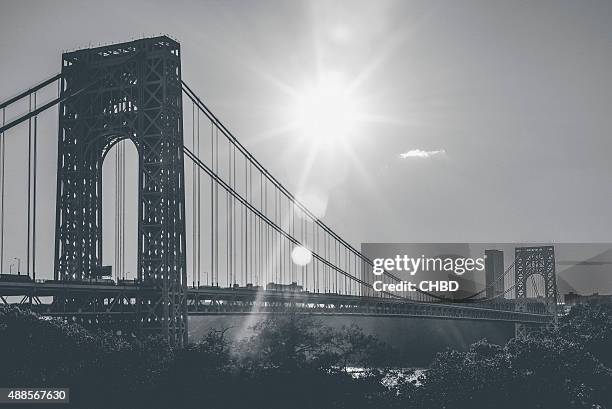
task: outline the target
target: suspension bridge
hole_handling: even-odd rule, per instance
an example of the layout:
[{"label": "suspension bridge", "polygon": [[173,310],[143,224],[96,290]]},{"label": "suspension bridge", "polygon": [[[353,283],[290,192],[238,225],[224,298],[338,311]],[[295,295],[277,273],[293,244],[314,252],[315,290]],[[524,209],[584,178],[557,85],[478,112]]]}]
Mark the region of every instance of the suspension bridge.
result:
[{"label": "suspension bridge", "polygon": [[[372,262],[329,227],[273,176],[209,109],[195,91],[181,77],[180,43],[164,36],[63,53],[61,72],[0,104],[2,119],[0,146],[0,302],[9,303],[13,298],[42,314],[65,317],[90,326],[110,326],[140,333],[160,333],[178,347],[187,341],[187,315],[265,314],[292,311],[311,314],[505,321],[514,323],[522,334],[530,327],[547,325],[555,321],[557,300],[553,246],[516,248],[514,261],[480,292],[452,300],[439,294],[420,291],[402,294],[373,291],[371,284]],[[55,222],[40,217],[40,175],[52,170],[40,168],[39,132],[45,139],[53,125],[41,126],[45,113],[58,108],[58,121]],[[103,262],[103,162],[111,160],[114,192],[114,263],[106,267]],[[126,206],[128,164],[127,151],[135,148],[137,155],[137,220],[127,220]],[[55,224],[54,266],[37,264],[37,249],[48,244],[36,239],[41,223]],[[135,224],[136,272],[128,272],[130,225]],[[6,248],[10,242],[15,253],[16,230],[23,231],[24,244],[18,246],[21,257],[7,257]],[[402,281],[398,276],[386,271],[379,279],[388,284]],[[5,212],[10,205],[24,213],[19,220]],[[11,161],[19,152],[27,156],[24,161]],[[20,179],[27,187],[15,188],[15,179]],[[535,276],[543,278],[544,285],[536,285]],[[295,263],[296,251],[304,261]]]}]

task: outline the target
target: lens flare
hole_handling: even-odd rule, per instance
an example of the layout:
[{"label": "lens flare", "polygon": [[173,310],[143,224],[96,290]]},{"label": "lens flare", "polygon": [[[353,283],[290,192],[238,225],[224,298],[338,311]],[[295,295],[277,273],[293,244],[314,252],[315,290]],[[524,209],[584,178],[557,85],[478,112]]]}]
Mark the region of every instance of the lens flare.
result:
[{"label": "lens flare", "polygon": [[[328,195],[323,192],[319,190],[311,189],[312,190],[299,192],[296,196],[296,199],[306,207],[316,218],[321,219],[325,216],[327,210],[328,204]],[[305,216],[300,211],[299,207],[296,206],[296,209],[298,217]]]},{"label": "lens flare", "polygon": [[298,246],[293,249],[291,254],[292,260],[296,265],[300,266],[304,266],[308,264],[312,261],[312,252],[304,246]]}]

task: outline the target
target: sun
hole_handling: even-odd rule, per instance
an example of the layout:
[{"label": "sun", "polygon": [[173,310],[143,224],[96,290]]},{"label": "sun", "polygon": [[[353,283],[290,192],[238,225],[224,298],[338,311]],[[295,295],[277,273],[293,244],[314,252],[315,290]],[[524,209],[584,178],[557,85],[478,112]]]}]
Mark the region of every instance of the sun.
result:
[{"label": "sun", "polygon": [[332,71],[326,73],[319,78],[317,82],[304,88],[298,95],[294,109],[294,123],[300,132],[302,137],[319,146],[332,146],[340,142],[345,142],[346,138],[354,132],[359,114],[357,105],[354,98],[350,95],[342,74],[338,72]]}]

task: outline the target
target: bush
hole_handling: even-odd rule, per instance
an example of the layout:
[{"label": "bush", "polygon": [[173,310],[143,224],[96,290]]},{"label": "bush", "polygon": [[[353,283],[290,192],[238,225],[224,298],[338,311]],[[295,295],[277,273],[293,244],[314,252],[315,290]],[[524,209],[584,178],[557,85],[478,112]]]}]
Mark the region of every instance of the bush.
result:
[{"label": "bush", "polygon": [[[4,386],[54,386],[71,387],[72,408],[188,408],[198,407],[230,409],[260,407],[273,408],[455,408],[612,408],[612,372],[610,368],[612,336],[612,306],[578,306],[561,320],[557,329],[545,331],[526,339],[513,339],[503,346],[491,344],[485,340],[475,343],[465,352],[449,350],[439,353],[425,374],[416,382],[408,377],[410,370],[398,374],[387,369],[393,352],[374,337],[365,334],[355,326],[335,330],[308,316],[287,314],[272,316],[253,326],[254,336],[234,345],[227,339],[225,331],[212,331],[201,340],[180,350],[172,350],[159,336],[139,340],[119,337],[105,332],[91,332],[78,325],[41,317],[14,307],[0,306],[0,384]],[[352,365],[364,368],[359,376],[353,376],[345,370]]]}]

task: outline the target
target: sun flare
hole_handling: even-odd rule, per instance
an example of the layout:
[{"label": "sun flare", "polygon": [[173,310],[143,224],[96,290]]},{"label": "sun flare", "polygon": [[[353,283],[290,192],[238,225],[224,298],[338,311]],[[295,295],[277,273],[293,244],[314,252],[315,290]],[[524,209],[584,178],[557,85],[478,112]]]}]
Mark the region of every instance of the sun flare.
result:
[{"label": "sun flare", "polygon": [[304,88],[297,99],[294,110],[294,121],[302,136],[318,145],[332,145],[338,142],[343,142],[355,129],[359,114],[357,105],[354,98],[350,95],[342,74],[338,72],[328,72],[319,79],[316,83]]}]

